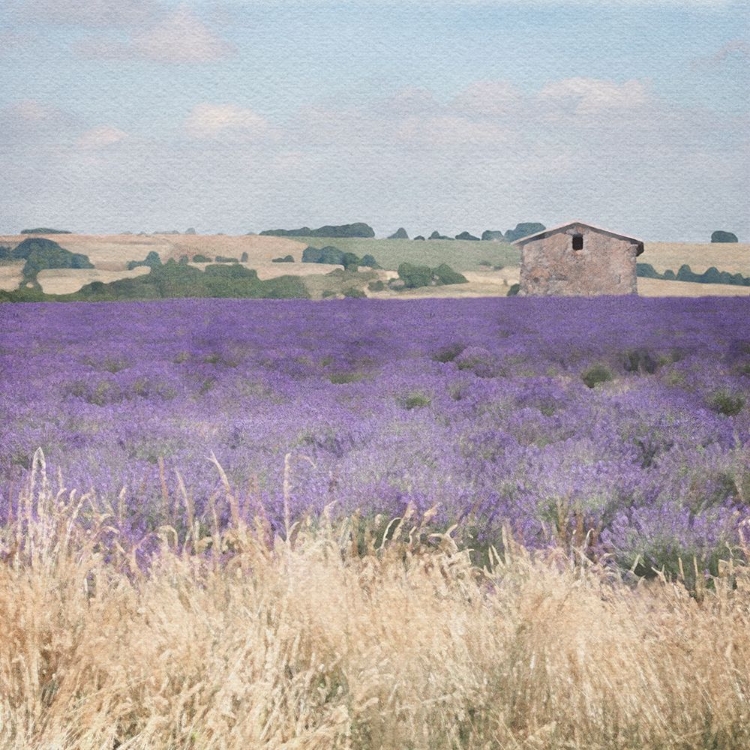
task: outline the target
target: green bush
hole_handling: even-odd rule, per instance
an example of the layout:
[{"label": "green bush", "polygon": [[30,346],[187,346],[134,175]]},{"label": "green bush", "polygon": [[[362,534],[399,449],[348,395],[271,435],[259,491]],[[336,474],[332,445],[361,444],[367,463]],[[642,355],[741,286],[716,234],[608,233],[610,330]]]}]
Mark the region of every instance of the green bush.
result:
[{"label": "green bush", "polygon": [[721,230],[717,230],[712,233],[711,238],[711,243],[738,243],[738,238],[734,233]]},{"label": "green bush", "polygon": [[135,268],[144,266],[152,269],[160,267],[162,263],[160,256],[156,251],[150,251],[147,255],[144,261],[130,261],[126,267],[130,270]]},{"label": "green bush", "polygon": [[62,268],[82,269],[94,267],[86,255],[71,252],[65,249],[55,242],[44,238],[30,237],[21,242],[10,254],[11,259],[26,259],[23,271],[24,279],[34,282],[39,271],[47,269]]},{"label": "green bush", "polygon": [[[243,252],[240,258],[240,262],[244,263],[248,262],[249,258],[248,254],[247,252]],[[286,257],[290,257],[292,256],[288,256]]]},{"label": "green bush", "polygon": [[449,285],[463,283],[467,283],[467,279],[461,274],[455,271],[451,267],[444,263],[438,266],[433,272],[433,274],[437,279],[438,283],[445,285]]},{"label": "green bush", "polygon": [[360,289],[355,287],[344,289],[343,293],[344,297],[351,298],[364,298],[367,296],[364,291]]},{"label": "green bush", "polygon": [[519,294],[520,290],[520,285],[519,283],[515,283],[510,286],[506,296],[516,296]]},{"label": "green bush", "polygon": [[368,290],[374,292],[380,292],[385,290],[385,283],[381,280],[377,280],[369,283],[368,286]]},{"label": "green bush", "polygon": [[432,279],[432,270],[427,266],[419,266],[404,262],[398,266],[398,276],[404,283],[406,288],[418,288],[431,285]]},{"label": "green bush", "polygon": [[338,265],[345,265],[345,253],[339,249],[333,246],[326,246],[322,248],[316,248],[312,246],[307,246],[303,252],[302,259],[302,263],[314,263]]},{"label": "green bush", "polygon": [[598,384],[614,380],[613,379],[613,374],[605,365],[598,364],[591,367],[583,373],[582,378],[583,382],[590,388],[594,388]]},{"label": "green bush", "polygon": [[27,229],[21,230],[20,234],[24,235],[27,234],[71,234],[70,230],[62,230],[50,228],[46,228],[42,227],[42,228]]},{"label": "green bush", "polygon": [[211,262],[210,258],[204,255],[200,254],[197,254],[193,256],[193,262],[198,263],[207,263]]},{"label": "green bush", "polygon": [[285,255],[287,256],[274,258],[272,260],[273,263],[295,263],[294,258],[291,254]]},{"label": "green bush", "polygon": [[238,259],[233,257],[229,257],[217,255],[214,262],[217,263],[239,263]]}]

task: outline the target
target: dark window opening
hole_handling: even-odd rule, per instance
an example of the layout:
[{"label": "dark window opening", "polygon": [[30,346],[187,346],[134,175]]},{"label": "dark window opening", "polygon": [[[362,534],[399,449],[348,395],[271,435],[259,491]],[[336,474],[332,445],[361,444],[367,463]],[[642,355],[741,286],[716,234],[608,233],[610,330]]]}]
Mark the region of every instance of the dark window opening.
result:
[{"label": "dark window opening", "polygon": [[583,236],[579,234],[572,235],[572,248],[574,251],[583,250]]}]

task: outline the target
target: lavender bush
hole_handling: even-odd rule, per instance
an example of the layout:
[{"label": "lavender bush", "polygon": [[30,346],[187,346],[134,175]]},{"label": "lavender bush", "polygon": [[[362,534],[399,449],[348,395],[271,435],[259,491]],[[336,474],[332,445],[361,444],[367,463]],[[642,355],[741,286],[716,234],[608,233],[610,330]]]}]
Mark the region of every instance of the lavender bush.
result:
[{"label": "lavender bush", "polygon": [[[555,544],[584,546],[589,554],[647,574],[654,568],[677,572],[680,562],[708,570],[739,545],[750,514],[750,408],[746,404],[750,381],[750,299],[505,298],[501,299],[400,301],[344,300],[320,304],[298,301],[200,299],[123,303],[1,305],[0,513],[5,520],[13,517],[37,447],[43,449],[52,483],[95,493],[98,506],[112,509],[113,523],[134,542],[166,523],[186,534],[184,489],[198,516],[208,523],[209,507],[216,507],[221,523],[228,523],[221,477],[209,457],[215,454],[246,517],[264,514],[276,530],[284,529],[284,463],[290,453],[286,502],[292,520],[332,507],[332,513],[398,516],[410,505],[418,514],[437,507],[431,523],[440,530],[459,522],[458,533],[479,550],[500,542],[502,528],[531,548]],[[605,369],[613,378],[586,382],[593,367]]]}]

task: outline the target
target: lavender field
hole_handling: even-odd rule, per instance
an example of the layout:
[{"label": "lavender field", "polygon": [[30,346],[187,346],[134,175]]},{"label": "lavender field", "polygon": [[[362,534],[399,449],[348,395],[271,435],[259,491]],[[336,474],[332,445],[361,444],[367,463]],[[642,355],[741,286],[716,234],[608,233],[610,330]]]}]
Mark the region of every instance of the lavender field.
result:
[{"label": "lavender field", "polygon": [[438,532],[458,524],[452,535],[481,556],[491,544],[501,547],[503,530],[528,548],[577,546],[590,556],[647,575],[655,568],[677,576],[680,566],[710,572],[744,542],[750,510],[750,301],[743,299],[507,298],[394,302],[347,300],[318,304],[297,301],[179,300],[137,303],[6,305],[0,307],[0,368],[3,384],[0,405],[0,511],[5,524],[16,517],[37,448],[43,451],[53,492],[63,488],[92,493],[92,507],[110,510],[114,527],[145,555],[154,530],[169,524],[185,539],[189,507],[207,527],[212,507],[225,525],[230,515],[217,458],[246,519],[265,517],[277,533],[304,516],[318,518],[326,506],[333,515],[395,518],[408,510]]}]

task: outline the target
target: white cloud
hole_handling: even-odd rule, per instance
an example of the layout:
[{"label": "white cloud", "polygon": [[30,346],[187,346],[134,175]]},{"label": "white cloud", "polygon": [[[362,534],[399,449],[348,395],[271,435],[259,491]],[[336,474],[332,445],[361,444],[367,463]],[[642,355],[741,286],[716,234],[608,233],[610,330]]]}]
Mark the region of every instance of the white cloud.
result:
[{"label": "white cloud", "polygon": [[647,85],[643,81],[630,80],[620,85],[612,81],[584,78],[569,78],[550,83],[542,88],[537,97],[540,102],[576,115],[595,115],[612,110],[629,111],[639,108],[648,103],[650,97]]},{"label": "white cloud", "polygon": [[209,28],[204,22],[188,9],[183,6],[156,21],[133,29],[134,33],[124,40],[105,36],[90,37],[76,44],[77,52],[85,57],[96,59],[131,60],[145,59],[154,62],[176,64],[197,64],[215,62],[230,56],[234,51],[232,46]]},{"label": "white cloud", "polygon": [[257,140],[275,137],[276,131],[266,119],[249,109],[230,104],[222,104],[202,103],[195,106],[186,119],[184,124],[187,134],[194,139],[209,140]]},{"label": "white cloud", "polygon": [[128,134],[114,126],[102,125],[93,128],[85,132],[79,137],[78,142],[79,147],[88,150],[96,150],[108,147],[121,142],[128,138]]},{"label": "white cloud", "polygon": [[148,29],[134,37],[132,41],[133,51],[138,55],[157,62],[182,63],[202,63],[216,61],[231,54],[231,46],[212,31],[187,8],[181,7]]},{"label": "white cloud", "polygon": [[487,116],[496,116],[511,113],[521,102],[521,94],[513,85],[506,81],[500,80],[484,80],[471,83],[453,99],[452,106],[468,113]]}]

